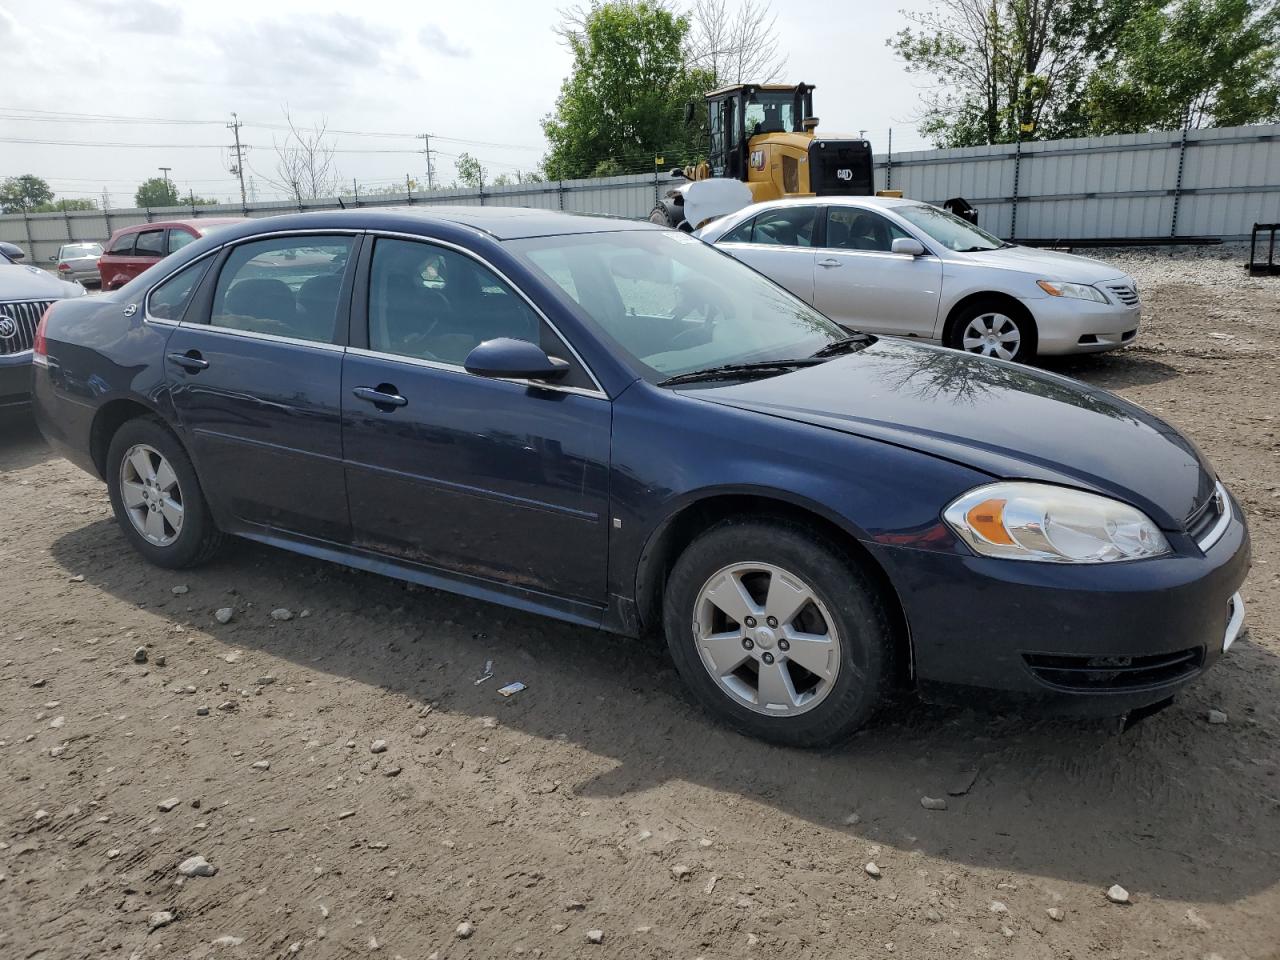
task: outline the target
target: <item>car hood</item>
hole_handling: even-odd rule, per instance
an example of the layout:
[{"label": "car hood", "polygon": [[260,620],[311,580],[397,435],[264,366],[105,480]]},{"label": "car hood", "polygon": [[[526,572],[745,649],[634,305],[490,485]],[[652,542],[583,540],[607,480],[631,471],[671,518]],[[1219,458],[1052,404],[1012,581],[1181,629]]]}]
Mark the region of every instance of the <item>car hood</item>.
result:
[{"label": "car hood", "polygon": [[63,281],[41,269],[30,265],[0,263],[0,302],[18,300],[61,299],[82,295],[85,290],[77,284]]},{"label": "car hood", "polygon": [[1036,279],[1055,280],[1090,284],[1119,279],[1126,276],[1122,270],[1101,260],[1070,254],[1017,245],[994,250],[970,252],[952,255],[958,258],[987,267],[1017,271],[1036,274]]},{"label": "car hood", "polygon": [[951,460],[1003,479],[1030,479],[1090,489],[1130,502],[1167,530],[1182,529],[1185,518],[1214,491],[1215,478],[1193,443],[1160,419],[1117,396],[1066,377],[944,349],[882,339],[861,352],[771,378],[688,390],[702,399],[887,442]]}]

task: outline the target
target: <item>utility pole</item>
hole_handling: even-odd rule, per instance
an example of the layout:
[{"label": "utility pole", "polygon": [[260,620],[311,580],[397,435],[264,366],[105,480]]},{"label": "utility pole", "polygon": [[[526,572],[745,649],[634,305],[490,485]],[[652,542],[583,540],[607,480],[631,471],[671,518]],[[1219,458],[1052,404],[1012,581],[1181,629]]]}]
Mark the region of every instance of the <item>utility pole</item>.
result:
[{"label": "utility pole", "polygon": [[418,134],[418,138],[424,140],[424,148],[423,152],[426,156],[427,178],[427,187],[428,191],[434,190],[433,153],[435,152],[430,147],[430,134]]},{"label": "utility pole", "polygon": [[105,185],[102,191],[102,209],[104,210],[110,209],[111,203],[109,191]]},{"label": "utility pole", "polygon": [[235,140],[233,148],[235,160],[229,171],[239,178],[242,209],[247,209],[247,204],[244,173],[244,149],[241,144],[239,134],[242,125],[236,113],[232,111],[233,122],[226,126],[233,131]]},{"label": "utility pole", "polygon": [[162,166],[157,168],[163,173],[166,186],[166,199],[168,199],[169,192],[172,191],[172,186],[170,180],[169,174],[172,169],[171,167]]}]

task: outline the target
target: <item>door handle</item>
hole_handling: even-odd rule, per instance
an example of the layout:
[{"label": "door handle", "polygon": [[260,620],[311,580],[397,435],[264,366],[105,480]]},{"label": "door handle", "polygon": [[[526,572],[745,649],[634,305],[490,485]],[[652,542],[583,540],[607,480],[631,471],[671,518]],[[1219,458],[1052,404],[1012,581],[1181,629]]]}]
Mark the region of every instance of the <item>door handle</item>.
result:
[{"label": "door handle", "polygon": [[209,362],[203,359],[198,350],[190,350],[185,353],[172,352],[167,355],[169,361],[191,372],[197,372],[209,368]]},{"label": "door handle", "polygon": [[384,384],[376,388],[364,386],[358,386],[352,389],[353,395],[359,399],[364,400],[380,407],[402,407],[408,405],[408,400],[397,392],[394,386]]},{"label": "door handle", "polygon": [[818,261],[818,265],[824,267],[838,267],[842,265],[842,261],[834,258],[827,258]]}]

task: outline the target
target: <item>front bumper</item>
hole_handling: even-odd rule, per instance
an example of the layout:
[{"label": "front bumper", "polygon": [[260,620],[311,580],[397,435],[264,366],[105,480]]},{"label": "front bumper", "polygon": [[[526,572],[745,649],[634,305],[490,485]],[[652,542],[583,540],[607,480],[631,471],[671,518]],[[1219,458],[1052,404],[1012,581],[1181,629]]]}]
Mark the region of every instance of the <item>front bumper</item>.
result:
[{"label": "front bumper", "polygon": [[16,354],[0,355],[0,407],[29,404],[32,382],[32,351],[28,350]]},{"label": "front bumper", "polygon": [[909,624],[916,681],[927,699],[953,699],[954,687],[982,688],[996,700],[1030,702],[1052,712],[1115,716],[1160,702],[1211,667],[1241,631],[1244,605],[1237,594],[1250,566],[1250,539],[1238,507],[1223,537],[1204,554],[1197,551],[1152,560],[1096,565],[1049,564],[958,555],[869,544],[899,591]]},{"label": "front bumper", "polygon": [[1022,300],[1035,319],[1038,337],[1037,352],[1043,355],[1054,355],[1099,352],[1114,349],[1134,341],[1138,335],[1141,313],[1140,303],[1131,306],[1115,303],[1104,304],[1072,298],[1046,297]]}]

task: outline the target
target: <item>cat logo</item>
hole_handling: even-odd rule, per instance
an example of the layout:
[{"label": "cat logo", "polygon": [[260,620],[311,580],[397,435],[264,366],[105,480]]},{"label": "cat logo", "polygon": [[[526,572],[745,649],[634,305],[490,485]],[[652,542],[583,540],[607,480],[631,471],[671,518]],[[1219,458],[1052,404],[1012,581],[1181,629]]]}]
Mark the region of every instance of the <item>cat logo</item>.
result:
[{"label": "cat logo", "polygon": [[750,155],[750,165],[758,170],[763,170],[765,165],[765,157],[763,149],[759,150],[753,150]]},{"label": "cat logo", "polygon": [[852,180],[853,176],[853,172],[851,168],[838,168],[836,171],[836,176],[839,180],[848,182]]}]

